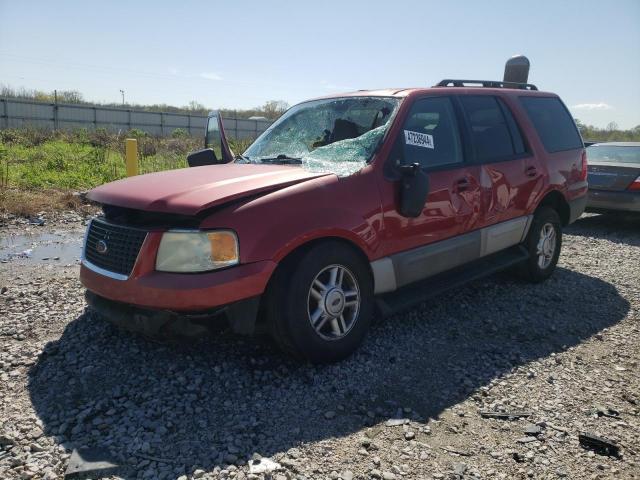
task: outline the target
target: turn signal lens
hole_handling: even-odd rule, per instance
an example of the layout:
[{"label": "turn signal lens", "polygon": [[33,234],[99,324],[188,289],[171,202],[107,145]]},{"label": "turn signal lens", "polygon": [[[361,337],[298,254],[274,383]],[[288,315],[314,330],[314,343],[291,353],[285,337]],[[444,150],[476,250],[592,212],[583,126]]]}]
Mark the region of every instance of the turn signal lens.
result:
[{"label": "turn signal lens", "polygon": [[628,190],[636,191],[640,191],[640,176],[639,176],[629,185]]},{"label": "turn signal lens", "polygon": [[211,258],[214,262],[224,264],[235,263],[238,258],[238,246],[236,237],[233,232],[225,231],[219,231],[215,232],[211,232],[207,234],[210,243],[211,253]]}]

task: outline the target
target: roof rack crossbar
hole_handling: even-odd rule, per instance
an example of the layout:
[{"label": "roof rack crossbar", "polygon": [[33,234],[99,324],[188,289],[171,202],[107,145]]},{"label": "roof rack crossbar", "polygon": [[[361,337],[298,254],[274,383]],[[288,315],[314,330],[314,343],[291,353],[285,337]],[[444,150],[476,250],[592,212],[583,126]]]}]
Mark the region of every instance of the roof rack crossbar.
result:
[{"label": "roof rack crossbar", "polygon": [[456,87],[479,86],[486,88],[504,88],[528,90],[539,90],[535,85],[526,83],[519,83],[499,81],[483,80],[450,79],[444,79],[435,86],[440,87],[447,87],[451,86]]}]

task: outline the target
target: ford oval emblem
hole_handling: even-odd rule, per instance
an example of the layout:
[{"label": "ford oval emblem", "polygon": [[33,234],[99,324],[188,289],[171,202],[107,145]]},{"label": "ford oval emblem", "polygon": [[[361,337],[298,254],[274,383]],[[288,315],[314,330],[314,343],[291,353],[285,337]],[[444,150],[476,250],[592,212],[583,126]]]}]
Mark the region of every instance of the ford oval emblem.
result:
[{"label": "ford oval emblem", "polygon": [[106,242],[103,240],[99,240],[96,244],[96,251],[101,254],[106,254],[108,250],[108,246]]}]

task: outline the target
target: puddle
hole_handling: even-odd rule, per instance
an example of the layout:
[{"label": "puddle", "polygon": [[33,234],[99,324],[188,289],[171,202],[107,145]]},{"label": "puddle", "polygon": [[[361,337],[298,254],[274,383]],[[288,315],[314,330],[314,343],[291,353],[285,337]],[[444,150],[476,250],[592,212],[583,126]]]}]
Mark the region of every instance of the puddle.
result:
[{"label": "puddle", "polygon": [[0,238],[0,262],[5,263],[15,261],[33,263],[50,263],[69,264],[78,263],[80,259],[83,237],[83,232],[66,232],[32,233],[8,236]]}]

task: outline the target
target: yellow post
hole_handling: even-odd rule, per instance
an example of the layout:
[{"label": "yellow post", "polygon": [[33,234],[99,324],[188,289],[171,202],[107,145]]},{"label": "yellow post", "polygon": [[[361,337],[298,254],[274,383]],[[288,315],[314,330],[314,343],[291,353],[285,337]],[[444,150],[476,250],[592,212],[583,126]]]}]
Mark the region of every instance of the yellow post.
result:
[{"label": "yellow post", "polygon": [[126,173],[128,177],[138,175],[138,169],[137,146],[137,140],[135,139],[127,138],[125,145],[125,151]]}]

